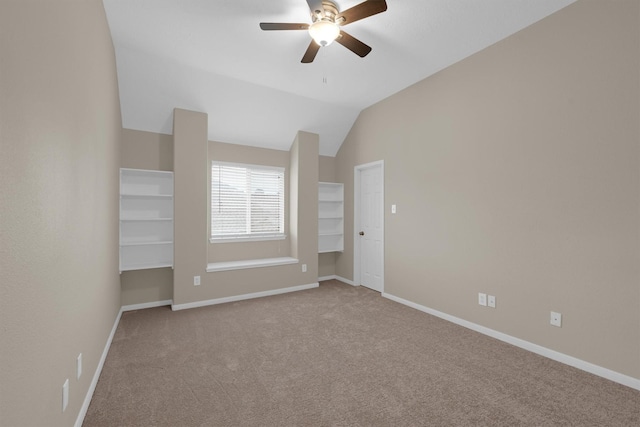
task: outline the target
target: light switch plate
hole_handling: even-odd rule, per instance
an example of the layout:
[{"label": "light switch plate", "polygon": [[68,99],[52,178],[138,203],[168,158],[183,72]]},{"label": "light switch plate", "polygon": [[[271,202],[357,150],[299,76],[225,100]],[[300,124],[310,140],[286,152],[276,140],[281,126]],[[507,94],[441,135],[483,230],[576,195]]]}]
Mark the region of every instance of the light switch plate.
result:
[{"label": "light switch plate", "polygon": [[562,323],[562,314],[560,313],[551,311],[550,318],[550,324],[557,327],[561,327]]},{"label": "light switch plate", "polygon": [[398,211],[397,210],[396,204],[392,204],[391,207],[391,213],[394,214]]}]

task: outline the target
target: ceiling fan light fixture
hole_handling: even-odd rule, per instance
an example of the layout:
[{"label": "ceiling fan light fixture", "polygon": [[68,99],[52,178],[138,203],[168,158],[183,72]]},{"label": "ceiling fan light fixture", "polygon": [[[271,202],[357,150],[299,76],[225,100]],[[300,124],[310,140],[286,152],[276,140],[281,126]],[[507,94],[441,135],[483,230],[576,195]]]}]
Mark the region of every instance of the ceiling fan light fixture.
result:
[{"label": "ceiling fan light fixture", "polygon": [[308,29],[310,35],[317,44],[321,46],[327,46],[331,44],[340,34],[340,30],[338,25],[333,22],[326,20],[319,20],[310,25],[309,30]]}]

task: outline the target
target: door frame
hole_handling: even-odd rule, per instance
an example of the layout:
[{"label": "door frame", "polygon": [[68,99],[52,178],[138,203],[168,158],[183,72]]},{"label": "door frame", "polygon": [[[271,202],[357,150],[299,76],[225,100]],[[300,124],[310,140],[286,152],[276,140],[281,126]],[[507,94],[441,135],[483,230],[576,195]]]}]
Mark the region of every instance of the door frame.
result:
[{"label": "door frame", "polygon": [[361,171],[373,168],[380,168],[382,187],[382,206],[380,206],[382,222],[382,244],[383,248],[382,255],[381,278],[381,294],[384,294],[385,282],[384,284],[385,244],[384,236],[385,234],[385,198],[384,189],[385,185],[384,164],[384,160],[380,160],[360,165],[354,166],[354,217],[353,228],[354,254],[353,281],[355,285],[361,286],[361,264],[360,260],[361,246],[359,235],[360,225],[360,213],[361,208],[360,203],[360,187]]}]

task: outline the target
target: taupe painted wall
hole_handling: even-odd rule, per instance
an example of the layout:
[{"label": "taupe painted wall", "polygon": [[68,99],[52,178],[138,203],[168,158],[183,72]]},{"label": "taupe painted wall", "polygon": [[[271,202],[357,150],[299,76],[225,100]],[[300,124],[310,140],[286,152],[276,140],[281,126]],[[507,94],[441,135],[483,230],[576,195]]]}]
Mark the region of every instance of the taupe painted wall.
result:
[{"label": "taupe painted wall", "polygon": [[[126,168],[173,171],[173,136],[149,132],[127,129],[123,129],[122,136],[121,156],[120,167]],[[120,276],[121,292],[121,302],[123,306],[161,301],[172,300],[173,296],[173,268],[159,268],[146,270],[128,271],[122,272]]]},{"label": "taupe painted wall", "polygon": [[[123,129],[123,135],[121,155],[121,167],[157,170],[173,170],[173,136],[128,129]],[[120,277],[121,287],[121,301],[123,306],[167,300],[173,299],[173,268],[154,269],[123,272]],[[214,160],[285,167],[287,181],[286,190],[288,195],[289,180],[290,152],[266,149],[212,141],[208,141],[208,161]],[[286,240],[244,243],[208,244],[207,261],[210,262],[290,256],[291,250],[290,238]],[[319,181],[335,182],[335,169],[336,163],[334,157],[319,156]],[[318,261],[319,276],[335,275],[335,261],[333,253],[319,254]],[[205,197],[210,193],[210,176],[208,176]],[[290,202],[287,196],[285,209],[288,213]],[[288,230],[289,214],[284,228]],[[207,217],[207,228],[211,218]],[[206,208],[208,216],[210,211]]]},{"label": "taupe painted wall", "polygon": [[123,134],[121,154],[121,167],[128,168],[168,171],[173,171],[173,136],[151,132],[128,129],[123,129]]},{"label": "taupe painted wall", "polygon": [[[304,275],[312,280],[302,284],[317,283],[318,273],[318,215],[319,135],[300,131],[296,135],[290,150],[290,216],[291,256],[298,258],[301,264],[308,264],[308,270]],[[298,280],[303,280],[297,273]]]},{"label": "taupe painted wall", "polygon": [[[319,182],[336,182],[336,158],[327,156],[319,156]],[[335,275],[335,253],[331,252],[332,253],[324,253],[318,254],[318,277],[324,277]]]},{"label": "taupe painted wall", "polygon": [[193,287],[193,277],[197,275],[204,280],[207,263],[207,200],[206,196],[207,186],[207,149],[208,116],[204,113],[184,110],[176,108],[174,112],[173,128],[174,168],[174,283],[173,300],[175,305],[205,299],[199,295],[204,286]]},{"label": "taupe painted wall", "polygon": [[[208,246],[207,197],[209,160],[208,149],[229,150],[227,144],[208,143],[207,138],[207,114],[197,112],[174,109],[174,144],[175,229],[174,284],[173,300],[176,305],[317,283],[317,210],[318,152],[318,136],[302,132],[298,134],[289,154],[291,163],[296,167],[289,166],[290,188],[304,189],[288,200],[291,207],[289,214],[290,228],[294,228],[295,239],[291,239],[290,255],[299,256],[299,264],[209,273],[205,272],[208,262]],[[197,275],[201,276],[201,286],[193,286],[193,278]],[[308,269],[306,273],[301,272],[301,263],[307,264]]]},{"label": "taupe painted wall", "polygon": [[328,156],[318,156],[319,168],[319,182],[335,182],[336,176],[336,158]]},{"label": "taupe painted wall", "polygon": [[[479,53],[363,111],[337,155],[337,180],[345,183],[346,201],[353,201],[353,166],[385,159],[385,292],[636,378],[640,378],[640,224],[639,99],[640,13],[638,0],[578,2]],[[348,238],[345,253],[336,258],[337,275],[353,278],[353,240]],[[478,291],[497,296],[497,310],[477,305]],[[353,236],[353,204],[346,204],[346,236]],[[563,313],[562,329],[549,326],[550,310]],[[399,206],[397,215],[389,214],[391,203]]]},{"label": "taupe painted wall", "polygon": [[[69,426],[75,423],[120,307],[118,267],[118,172],[120,157],[121,124],[114,51],[102,3],[96,0],[70,0],[62,2],[34,1],[0,1],[0,216],[0,272],[0,423],[4,426]],[[63,382],[69,378],[69,404],[64,414],[61,407]],[[83,356],[83,375],[76,380],[76,358],[81,352]]]},{"label": "taupe painted wall", "polygon": [[150,269],[126,271],[122,272],[120,276],[121,302],[122,306],[160,302],[173,300],[173,268],[156,268]]}]

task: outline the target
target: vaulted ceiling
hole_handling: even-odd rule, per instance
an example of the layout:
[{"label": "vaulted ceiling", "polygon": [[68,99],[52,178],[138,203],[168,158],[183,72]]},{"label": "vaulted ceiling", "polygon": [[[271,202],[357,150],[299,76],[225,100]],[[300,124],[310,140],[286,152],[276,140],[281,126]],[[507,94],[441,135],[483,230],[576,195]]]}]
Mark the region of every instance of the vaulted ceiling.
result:
[{"label": "vaulted ceiling", "polygon": [[[576,0],[387,0],[387,11],[343,27],[348,33],[372,47],[369,56],[361,58],[337,43],[321,48],[312,64],[299,62],[311,40],[307,31],[261,31],[259,22],[312,22],[306,0],[103,0],[115,48],[123,124],[125,128],[172,134],[172,109],[177,107],[209,113],[209,140],[283,150],[288,150],[298,130],[320,134],[320,154],[334,157],[360,112],[365,108],[483,49],[566,6]],[[342,11],[359,4],[362,0],[342,0],[337,3]]]}]

